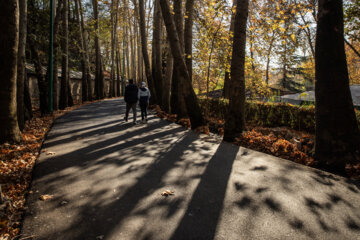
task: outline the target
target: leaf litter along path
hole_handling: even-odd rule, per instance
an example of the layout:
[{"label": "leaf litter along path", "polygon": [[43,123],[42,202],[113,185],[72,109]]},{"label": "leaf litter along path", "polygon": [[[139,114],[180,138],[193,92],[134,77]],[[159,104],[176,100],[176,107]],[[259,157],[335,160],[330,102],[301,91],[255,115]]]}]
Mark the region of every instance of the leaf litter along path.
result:
[{"label": "leaf litter along path", "polygon": [[[41,153],[34,170],[32,187],[28,199],[28,208],[20,237],[30,237],[34,239],[303,239],[358,239],[360,232],[360,183],[344,178],[221,141],[219,137],[198,134],[150,115],[148,124],[133,125],[123,121],[125,108],[122,98],[87,105],[73,111],[57,120],[42,147],[55,155]],[[160,195],[165,191],[175,192],[167,197]],[[45,201],[38,199],[43,195],[53,196]]]}]

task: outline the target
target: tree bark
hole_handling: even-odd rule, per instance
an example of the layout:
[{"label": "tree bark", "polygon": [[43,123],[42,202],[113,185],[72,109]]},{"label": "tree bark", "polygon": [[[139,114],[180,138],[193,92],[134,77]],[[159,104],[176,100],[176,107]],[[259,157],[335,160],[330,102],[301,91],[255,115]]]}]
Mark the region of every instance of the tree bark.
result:
[{"label": "tree bark", "polygon": [[[230,70],[229,72],[227,68],[225,71],[224,85],[223,94],[224,98],[225,98],[229,99],[230,95],[230,90],[231,84],[230,73],[231,75]],[[234,29],[235,15],[233,11],[231,17],[230,29],[230,33],[234,34]],[[227,60],[228,64],[231,64],[231,60],[230,53],[227,57]],[[236,8],[236,1],[238,0],[233,0],[233,4],[232,8]],[[231,38],[230,41],[233,41],[233,38]]]},{"label": "tree bark", "polygon": [[200,126],[204,125],[204,120],[198,102],[197,98],[194,91],[192,87],[191,81],[189,77],[181,45],[176,29],[173,17],[170,8],[169,4],[167,0],[160,0],[160,3],[162,11],[162,15],[164,20],[170,43],[171,49],[172,54],[174,58],[174,64],[177,71],[177,78],[182,86],[183,91],[183,95],[188,112],[191,124],[191,128],[194,129]]},{"label": "tree bark", "polygon": [[233,49],[231,67],[231,88],[229,102],[229,111],[226,117],[225,127],[224,132],[224,140],[232,142],[237,137],[242,134],[242,133],[245,128],[245,57],[246,35],[246,26],[248,14],[249,0],[237,0],[236,12],[234,26],[234,30]]},{"label": "tree bark", "polygon": [[159,0],[155,0],[154,3],[155,4],[154,9],[153,32],[153,40],[152,65],[152,69],[153,77],[156,88],[157,98],[157,102],[162,108],[164,107],[162,103],[163,86],[162,69],[162,60],[161,37],[162,28],[161,15],[161,11],[159,3]]},{"label": "tree bark", "polygon": [[19,129],[17,115],[17,105],[16,101],[17,87],[17,61],[19,37],[18,30],[19,32],[19,8],[17,0],[11,0],[7,1],[0,1],[0,26],[4,26],[0,35],[0,79],[1,83],[0,96],[0,143],[7,141],[12,141],[19,142],[21,139],[21,133]]},{"label": "tree bark", "polygon": [[19,128],[21,132],[24,128],[25,124],[24,111],[24,83],[26,71],[25,54],[26,45],[27,23],[27,0],[19,0],[19,43],[18,47],[17,68],[17,113]]},{"label": "tree bark", "polygon": [[166,62],[166,69],[164,81],[163,92],[163,99],[162,101],[163,105],[163,109],[165,112],[170,113],[171,109],[170,102],[171,82],[172,82],[173,68],[174,61],[173,57],[171,53],[170,44],[168,43],[167,55]]},{"label": "tree bark", "polygon": [[63,2],[62,15],[62,36],[61,40],[62,62],[62,69],[61,78],[60,91],[59,108],[62,110],[68,107],[68,101],[69,99],[68,94],[72,94],[68,92],[69,87],[68,85],[69,81],[68,76],[69,69],[68,68],[68,0],[64,0]]},{"label": "tree bark", "polygon": [[155,87],[150,68],[150,64],[149,57],[147,49],[147,40],[145,26],[145,15],[144,4],[144,0],[139,0],[139,5],[140,25],[140,32],[141,38],[142,52],[145,66],[145,70],[146,76],[151,93],[152,97],[152,101],[153,103],[157,103]]},{"label": "tree bark", "polygon": [[88,85],[87,87],[88,82],[87,78],[88,74],[88,63],[86,57],[85,49],[84,46],[83,31],[80,16],[80,8],[81,0],[75,0],[75,4],[76,20],[78,27],[78,37],[80,45],[81,60],[82,76],[82,102],[84,102],[88,100]]},{"label": "tree bark", "polygon": [[192,32],[193,24],[193,16],[194,0],[187,0],[185,6],[186,10],[185,14],[187,17],[185,20],[184,38],[185,56],[186,65],[187,67],[190,79],[192,80],[192,51],[193,31]]},{"label": "tree bark", "polygon": [[[183,94],[183,87],[180,80],[178,78],[179,75],[177,67],[173,68],[174,73],[173,74],[171,94],[171,112],[177,114],[177,118],[180,119],[186,117],[187,117],[187,111],[185,102]],[[179,41],[180,46],[181,54],[184,55],[184,30],[183,21],[182,0],[176,0],[178,1],[174,1],[174,21],[175,27]]]},{"label": "tree bark", "polygon": [[29,84],[29,80],[27,76],[27,74],[25,74],[24,87],[24,115],[25,121],[30,120],[31,120],[33,116],[32,109],[32,104],[30,95]]},{"label": "tree bark", "polygon": [[79,0],[79,5],[80,15],[82,35],[84,52],[85,56],[85,60],[87,76],[86,75],[87,87],[87,99],[88,101],[92,101],[93,95],[93,89],[91,83],[91,72],[89,60],[89,53],[87,41],[87,32],[85,28],[84,20],[83,11],[81,0]]},{"label": "tree bark", "polygon": [[59,45],[58,34],[59,30],[60,20],[62,16],[61,12],[63,0],[59,0],[55,18],[54,23],[54,33],[53,31],[54,36],[54,40],[53,47],[54,51],[53,56],[53,76],[54,80],[53,87],[53,110],[58,110],[59,106],[58,85],[58,65]]},{"label": "tree bark", "polygon": [[343,32],[344,30],[342,0],[320,0],[318,7],[318,21],[316,37],[315,56],[316,84],[315,83],[316,111],[316,134],[315,157],[320,164],[325,168],[343,171],[346,163],[357,160],[360,155],[360,136],[349,86],[349,81],[345,51]]},{"label": "tree bark", "polygon": [[93,0],[93,6],[95,25],[95,44],[96,58],[95,63],[96,61],[95,80],[95,91],[96,99],[103,99],[104,97],[104,77],[102,69],[102,63],[100,47],[99,33],[99,29],[98,8],[98,2],[97,0]]}]

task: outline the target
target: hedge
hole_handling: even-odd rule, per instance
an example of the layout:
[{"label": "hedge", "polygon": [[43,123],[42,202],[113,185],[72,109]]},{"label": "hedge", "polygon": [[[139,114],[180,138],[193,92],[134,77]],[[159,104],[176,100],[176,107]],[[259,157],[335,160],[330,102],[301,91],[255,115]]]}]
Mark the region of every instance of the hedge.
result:
[{"label": "hedge", "polygon": [[[315,108],[313,105],[307,106],[297,106],[285,103],[276,103],[253,101],[246,101],[246,120],[248,124],[255,124],[266,127],[272,127],[285,126],[293,129],[315,133]],[[213,99],[199,98],[199,102],[203,112],[206,116],[224,120],[228,110],[228,99]],[[355,111],[358,123],[360,126],[360,111],[356,110]]]}]

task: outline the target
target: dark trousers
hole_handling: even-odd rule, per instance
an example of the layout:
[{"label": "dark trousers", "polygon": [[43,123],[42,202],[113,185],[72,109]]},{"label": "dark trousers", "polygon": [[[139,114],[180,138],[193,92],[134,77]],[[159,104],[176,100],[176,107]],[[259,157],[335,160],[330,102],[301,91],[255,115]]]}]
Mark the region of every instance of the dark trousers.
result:
[{"label": "dark trousers", "polygon": [[125,118],[127,121],[130,109],[132,109],[133,113],[133,121],[136,122],[136,103],[126,103],[126,113]]},{"label": "dark trousers", "polygon": [[141,116],[143,121],[145,117],[146,120],[147,118],[147,110],[148,104],[140,104],[141,112]]}]

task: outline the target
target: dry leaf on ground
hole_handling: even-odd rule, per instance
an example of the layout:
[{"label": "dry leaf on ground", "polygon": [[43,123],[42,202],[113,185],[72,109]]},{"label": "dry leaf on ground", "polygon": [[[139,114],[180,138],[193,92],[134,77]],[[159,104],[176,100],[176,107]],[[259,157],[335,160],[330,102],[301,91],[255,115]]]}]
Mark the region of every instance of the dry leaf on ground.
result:
[{"label": "dry leaf on ground", "polygon": [[163,196],[167,196],[174,195],[175,192],[170,190],[166,190],[160,194]]},{"label": "dry leaf on ground", "polygon": [[46,201],[53,198],[53,195],[48,195],[44,194],[46,195],[41,195],[40,198],[41,199],[39,200]]}]

